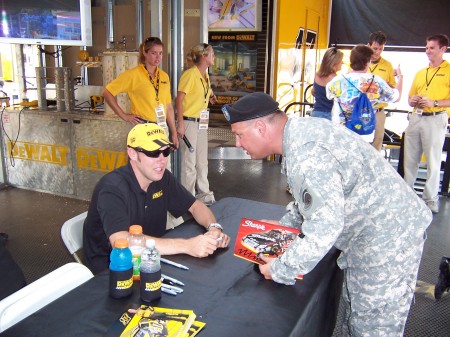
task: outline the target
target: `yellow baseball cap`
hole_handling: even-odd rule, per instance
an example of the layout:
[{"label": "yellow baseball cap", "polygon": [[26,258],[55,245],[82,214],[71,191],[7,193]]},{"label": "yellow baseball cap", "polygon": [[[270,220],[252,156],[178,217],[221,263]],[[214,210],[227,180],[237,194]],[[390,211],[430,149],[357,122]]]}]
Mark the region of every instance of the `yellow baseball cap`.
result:
[{"label": "yellow baseball cap", "polygon": [[170,142],[168,137],[164,129],[158,125],[154,123],[145,123],[143,124],[138,124],[132,128],[128,134],[127,141],[127,146],[133,148],[141,148],[148,151],[154,151],[166,146],[176,149],[175,148],[174,144]]}]

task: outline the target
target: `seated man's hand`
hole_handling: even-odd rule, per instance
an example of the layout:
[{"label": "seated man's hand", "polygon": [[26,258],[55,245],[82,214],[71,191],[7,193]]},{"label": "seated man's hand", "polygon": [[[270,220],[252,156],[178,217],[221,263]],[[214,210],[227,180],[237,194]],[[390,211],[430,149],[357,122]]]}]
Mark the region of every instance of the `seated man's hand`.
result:
[{"label": "seated man's hand", "polygon": [[209,231],[204,234],[207,235],[215,239],[217,244],[217,247],[220,248],[225,248],[229,245],[230,239],[230,237],[226,234],[222,232],[222,230],[212,227]]},{"label": "seated man's hand", "polygon": [[218,246],[217,240],[206,233],[205,234],[197,236],[187,240],[186,245],[187,245],[186,254],[196,257],[205,257],[214,253]]}]

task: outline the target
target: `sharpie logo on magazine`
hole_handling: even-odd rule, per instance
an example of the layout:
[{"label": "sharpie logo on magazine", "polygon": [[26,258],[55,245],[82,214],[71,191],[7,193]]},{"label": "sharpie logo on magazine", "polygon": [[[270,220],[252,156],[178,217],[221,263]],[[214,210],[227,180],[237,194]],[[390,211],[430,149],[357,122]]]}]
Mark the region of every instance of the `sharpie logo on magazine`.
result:
[{"label": "sharpie logo on magazine", "polygon": [[242,226],[247,227],[251,227],[260,230],[264,231],[265,229],[265,228],[264,224],[260,223],[255,223],[251,220],[245,220]]}]

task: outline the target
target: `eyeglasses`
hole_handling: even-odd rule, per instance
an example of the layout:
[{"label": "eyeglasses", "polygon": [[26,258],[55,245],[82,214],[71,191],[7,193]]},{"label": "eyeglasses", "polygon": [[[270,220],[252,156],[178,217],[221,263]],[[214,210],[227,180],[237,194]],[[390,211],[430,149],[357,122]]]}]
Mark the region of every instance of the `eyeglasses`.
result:
[{"label": "eyeglasses", "polygon": [[148,157],[153,158],[157,158],[161,155],[159,154],[163,154],[164,157],[168,157],[169,156],[171,152],[171,148],[169,147],[168,147],[163,150],[158,149],[158,150],[151,151],[145,150],[139,147],[135,148],[133,147],[129,147],[131,148],[138,152],[140,152],[147,156]]}]

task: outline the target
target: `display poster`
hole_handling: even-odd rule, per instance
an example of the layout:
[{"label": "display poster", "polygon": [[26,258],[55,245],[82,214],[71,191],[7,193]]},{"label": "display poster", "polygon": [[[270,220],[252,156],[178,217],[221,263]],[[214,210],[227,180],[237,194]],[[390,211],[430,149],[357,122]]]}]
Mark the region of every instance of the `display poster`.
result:
[{"label": "display poster", "polygon": [[213,66],[209,68],[209,73],[212,89],[217,98],[217,105],[222,105],[228,103],[233,103],[246,94],[255,91],[256,87],[257,50],[256,41],[256,34],[240,34],[210,33],[209,38],[209,44],[213,47],[215,55],[215,61]]}]

